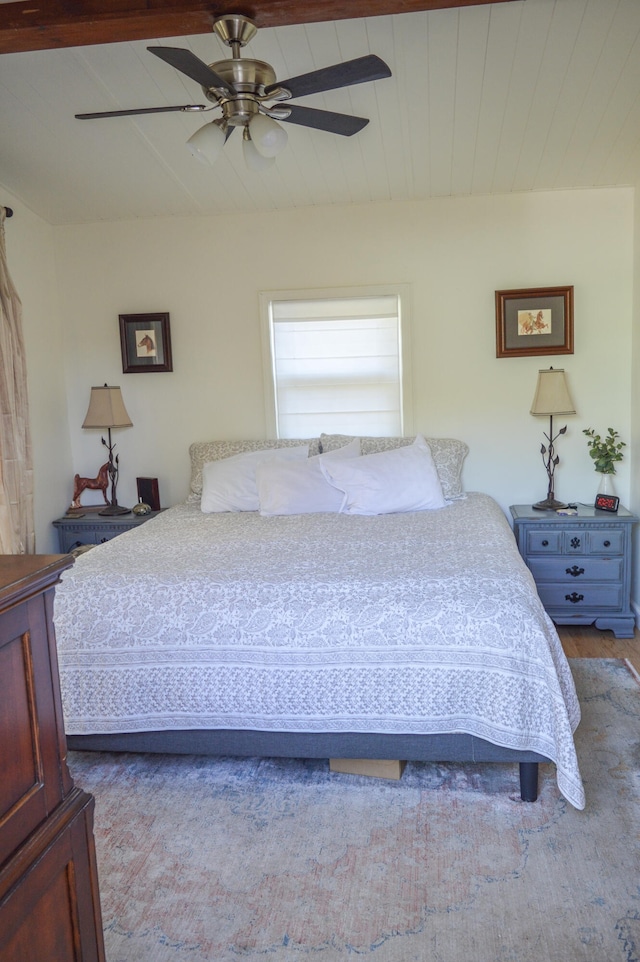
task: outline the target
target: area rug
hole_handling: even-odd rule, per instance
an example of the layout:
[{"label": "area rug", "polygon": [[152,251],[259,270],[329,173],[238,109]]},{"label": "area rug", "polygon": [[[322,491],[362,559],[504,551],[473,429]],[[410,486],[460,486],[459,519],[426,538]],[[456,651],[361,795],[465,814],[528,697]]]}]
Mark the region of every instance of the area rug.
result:
[{"label": "area rug", "polygon": [[365,960],[385,962],[640,962],[640,686],[625,661],[576,659],[571,663],[584,715],[576,739],[587,799],[585,811],[576,811],[559,795],[551,766],[541,766],[540,798],[534,805],[519,801],[517,765],[408,764],[399,782],[332,773],[326,761],[70,753],[70,766],[77,784],[95,795],[97,856],[108,962],[269,962]]}]

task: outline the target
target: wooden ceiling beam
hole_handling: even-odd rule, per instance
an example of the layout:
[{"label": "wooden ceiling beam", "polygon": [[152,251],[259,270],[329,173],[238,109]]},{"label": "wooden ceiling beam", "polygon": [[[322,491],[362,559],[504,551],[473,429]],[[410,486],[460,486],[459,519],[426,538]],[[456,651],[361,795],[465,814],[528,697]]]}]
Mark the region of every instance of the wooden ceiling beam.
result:
[{"label": "wooden ceiling beam", "polygon": [[194,0],[59,0],[20,1],[0,4],[0,54],[26,51],[210,33],[215,18],[225,13],[241,13],[253,18],[259,27],[275,27],[284,25],[370,17],[509,1],[505,0],[350,0],[249,0],[236,3],[230,0],[225,3]]}]

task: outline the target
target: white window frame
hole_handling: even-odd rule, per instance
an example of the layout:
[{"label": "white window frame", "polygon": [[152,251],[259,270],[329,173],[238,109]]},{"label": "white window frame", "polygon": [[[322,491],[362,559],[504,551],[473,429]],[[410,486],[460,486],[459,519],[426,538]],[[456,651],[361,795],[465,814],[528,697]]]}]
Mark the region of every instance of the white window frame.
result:
[{"label": "white window frame", "polygon": [[263,375],[267,437],[279,438],[278,430],[273,340],[272,302],[286,300],[341,299],[381,296],[397,296],[398,302],[400,353],[401,410],[402,434],[413,435],[413,406],[411,353],[411,286],[407,284],[387,284],[383,285],[313,289],[264,291],[259,293],[263,363]]}]

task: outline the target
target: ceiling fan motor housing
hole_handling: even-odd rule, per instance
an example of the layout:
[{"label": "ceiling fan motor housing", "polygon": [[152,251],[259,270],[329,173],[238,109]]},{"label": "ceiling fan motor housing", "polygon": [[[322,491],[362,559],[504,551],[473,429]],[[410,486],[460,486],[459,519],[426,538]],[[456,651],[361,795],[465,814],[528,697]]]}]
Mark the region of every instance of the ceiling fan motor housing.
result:
[{"label": "ceiling fan motor housing", "polygon": [[238,97],[231,97],[217,88],[201,87],[208,100],[222,106],[223,116],[231,126],[244,126],[259,110],[259,104],[264,95],[264,87],[275,83],[276,77],[274,70],[268,63],[249,59],[227,60],[209,64],[211,70],[236,89]]}]

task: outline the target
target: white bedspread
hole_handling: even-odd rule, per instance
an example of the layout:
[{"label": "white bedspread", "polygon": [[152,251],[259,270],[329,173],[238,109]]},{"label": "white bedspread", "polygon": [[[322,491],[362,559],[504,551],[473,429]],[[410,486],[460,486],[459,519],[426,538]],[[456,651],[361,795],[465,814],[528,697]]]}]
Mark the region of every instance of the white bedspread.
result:
[{"label": "white bedspread", "polygon": [[203,515],[197,504],[176,506],[143,525],[80,556],[56,589],[55,620],[67,734],[199,728],[407,733],[466,732],[512,749],[536,751],[556,762],[559,790],[576,808],[585,804],[572,734],[581,716],[572,677],[553,624],[545,613],[502,511],[487,495],[473,494],[440,510],[372,517],[331,514],[272,517],[249,513]]}]

